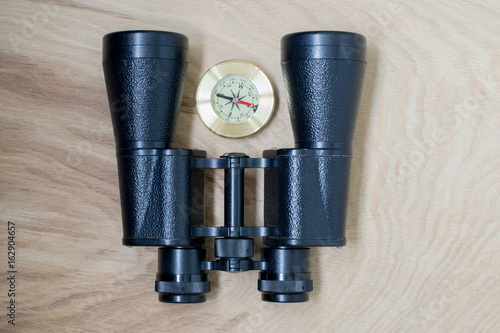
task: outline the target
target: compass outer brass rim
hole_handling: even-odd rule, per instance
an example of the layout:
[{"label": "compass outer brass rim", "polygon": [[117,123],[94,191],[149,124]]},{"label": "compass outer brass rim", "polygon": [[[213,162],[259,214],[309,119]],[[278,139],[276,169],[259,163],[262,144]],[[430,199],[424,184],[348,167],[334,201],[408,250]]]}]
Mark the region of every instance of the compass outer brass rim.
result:
[{"label": "compass outer brass rim", "polygon": [[[221,62],[209,69],[202,77],[198,86],[196,94],[196,106],[198,114],[202,122],[205,126],[218,135],[230,138],[240,138],[247,137],[261,130],[271,119],[274,109],[275,104],[274,89],[269,78],[259,67],[247,61],[235,59]],[[254,116],[245,122],[237,124],[231,124],[220,119],[213,109],[211,100],[213,89],[220,80],[231,75],[239,75],[248,79],[254,84],[258,91],[259,95],[259,105]]]}]

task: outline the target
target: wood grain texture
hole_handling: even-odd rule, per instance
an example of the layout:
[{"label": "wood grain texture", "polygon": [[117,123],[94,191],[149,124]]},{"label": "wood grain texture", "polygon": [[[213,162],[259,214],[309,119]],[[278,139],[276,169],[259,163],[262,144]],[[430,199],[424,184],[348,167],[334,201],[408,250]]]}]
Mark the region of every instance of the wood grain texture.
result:
[{"label": "wood grain texture", "polygon": [[[6,222],[17,223],[18,314],[15,328],[2,316],[0,332],[242,332],[341,332],[500,332],[500,59],[500,4],[496,1],[315,1],[116,1],[5,1],[0,1],[0,128],[1,314],[6,313]],[[314,291],[308,304],[273,304],[261,302],[257,286],[258,272],[237,274],[211,273],[212,290],[206,303],[195,305],[159,304],[153,283],[156,271],[156,250],[151,248],[126,248],[121,245],[121,225],[114,143],[101,65],[101,37],[108,32],[129,29],[152,29],[182,32],[190,38],[190,62],[175,146],[205,149],[212,158],[228,151],[243,151],[255,157],[269,147],[290,147],[293,141],[279,63],[279,39],[286,33],[304,30],[343,30],[364,33],[369,41],[367,72],[354,142],[354,154],[349,203],[348,245],[341,249],[313,249]],[[277,91],[278,103],[274,118],[262,132],[248,139],[227,140],[210,133],[197,118],[194,102],[195,89],[202,74],[215,63],[232,58],[246,59],[259,65],[270,77]],[[250,170],[247,181],[246,216],[248,225],[262,225],[262,172]],[[222,173],[212,172],[207,179],[208,225],[222,225]]]}]

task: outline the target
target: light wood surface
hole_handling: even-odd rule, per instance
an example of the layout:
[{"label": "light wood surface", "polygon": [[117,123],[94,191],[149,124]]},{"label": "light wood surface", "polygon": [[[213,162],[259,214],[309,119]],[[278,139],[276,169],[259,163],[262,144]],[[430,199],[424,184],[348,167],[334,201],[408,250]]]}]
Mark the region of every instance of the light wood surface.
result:
[{"label": "light wood surface", "polygon": [[[500,4],[496,1],[273,1],[59,1],[2,1],[0,5],[0,154],[0,276],[1,332],[353,332],[500,332],[500,326],[500,57]],[[279,40],[285,33],[307,30],[343,30],[364,33],[368,39],[368,65],[355,136],[346,248],[313,249],[314,290],[309,302],[300,304],[274,304],[261,302],[257,286],[258,272],[235,274],[211,272],[212,290],[206,303],[193,305],[160,304],[154,291],[156,248],[123,248],[114,142],[101,64],[101,38],[107,32],[133,29],[149,29],[182,32],[190,38],[189,68],[175,146],[205,149],[212,158],[228,151],[243,151],[256,158],[269,147],[291,147],[293,140],[281,74]],[[194,103],[195,89],[202,74],[215,63],[236,57],[256,63],[268,74],[276,88],[278,103],[275,114],[268,126],[256,136],[240,140],[227,140],[210,133],[198,119]],[[7,323],[7,221],[16,222],[17,315],[15,328]],[[246,224],[262,225],[262,172],[249,170],[247,179]],[[207,225],[221,225],[223,173],[213,172],[207,176]]]}]

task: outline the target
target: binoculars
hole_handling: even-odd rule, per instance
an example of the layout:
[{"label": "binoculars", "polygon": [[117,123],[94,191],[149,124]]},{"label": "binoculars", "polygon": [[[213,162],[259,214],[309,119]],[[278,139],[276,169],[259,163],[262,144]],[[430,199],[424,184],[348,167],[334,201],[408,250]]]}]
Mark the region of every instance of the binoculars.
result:
[{"label": "binoculars", "polygon": [[[129,246],[158,246],[158,269],[155,286],[160,302],[189,303],[203,302],[210,288],[207,270],[237,272],[259,269],[258,289],[266,302],[305,302],[313,288],[309,263],[310,247],[345,246],[345,225],[352,149],[351,145],[366,63],[366,39],[362,35],[348,32],[322,31],[291,33],[281,39],[281,62],[296,148],[264,150],[261,158],[251,158],[243,153],[227,153],[218,158],[206,158],[206,151],[172,148],[172,140],[181,102],[188,61],[188,38],[182,34],[156,31],[124,31],[107,34],[103,39],[103,65],[116,145],[123,228],[123,244]],[[252,227],[244,226],[244,172],[245,168],[264,168],[264,226]],[[224,169],[224,226],[212,227],[204,226],[204,169]],[[208,260],[204,246],[206,237],[214,237],[214,260]],[[263,237],[261,259],[254,260],[254,237]]]}]

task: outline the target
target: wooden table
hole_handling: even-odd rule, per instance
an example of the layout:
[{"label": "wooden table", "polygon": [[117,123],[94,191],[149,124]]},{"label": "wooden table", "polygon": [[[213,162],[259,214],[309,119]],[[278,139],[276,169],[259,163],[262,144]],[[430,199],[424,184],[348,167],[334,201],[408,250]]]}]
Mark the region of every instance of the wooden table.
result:
[{"label": "wooden table", "polygon": [[[8,221],[15,223],[15,276],[16,326],[11,326],[3,314],[0,326],[1,332],[242,332],[402,332],[498,332],[500,328],[500,57],[500,6],[498,1],[422,1],[416,3],[400,1],[204,1],[33,1],[1,1],[0,151],[1,289],[2,314],[7,313],[9,283],[7,270]],[[114,142],[101,64],[101,37],[108,32],[131,29],[167,30],[185,33],[190,39],[189,68],[175,140],[176,146],[205,149],[212,158],[228,151],[243,151],[255,157],[269,147],[291,147],[293,140],[280,65],[280,37],[290,32],[308,30],[342,30],[363,33],[368,39],[368,65],[355,136],[346,248],[312,249],[314,288],[309,302],[300,304],[262,303],[257,288],[258,271],[236,274],[211,272],[212,290],[206,303],[190,305],[159,304],[155,290],[156,248],[123,248]],[[209,132],[197,117],[194,100],[197,84],[203,73],[215,63],[233,58],[254,62],[268,74],[275,87],[279,101],[272,120],[262,132],[248,139],[228,140]],[[247,171],[246,224],[263,225],[262,171]],[[223,173],[208,172],[207,177],[207,225],[222,225]]]}]

